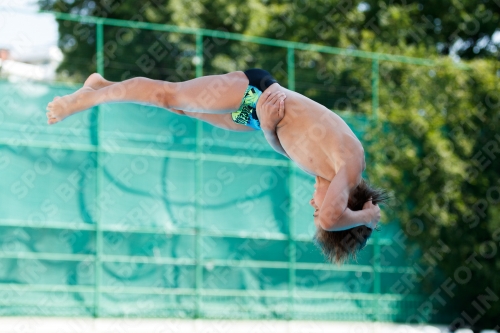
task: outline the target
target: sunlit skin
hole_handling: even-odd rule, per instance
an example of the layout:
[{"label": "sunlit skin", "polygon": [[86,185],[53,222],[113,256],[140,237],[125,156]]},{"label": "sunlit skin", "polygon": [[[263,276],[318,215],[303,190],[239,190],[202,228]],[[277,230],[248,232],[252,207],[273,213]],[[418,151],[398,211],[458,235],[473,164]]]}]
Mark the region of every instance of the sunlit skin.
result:
[{"label": "sunlit skin", "polygon": [[[329,186],[330,186],[330,182],[317,176],[314,184],[314,188],[313,197],[309,200],[309,204],[314,210],[313,215],[315,227],[321,228],[319,217],[320,208],[323,204],[324,199]],[[380,209],[378,205],[374,205],[370,200],[363,205],[363,209],[370,210],[374,210],[375,214],[375,218],[370,225],[367,225],[372,229],[376,227],[377,223],[380,219]]]},{"label": "sunlit skin", "polygon": [[[316,190],[310,203],[314,209],[314,222],[316,226],[328,231],[340,231],[363,225],[371,228],[375,227],[380,218],[380,208],[369,201],[358,211],[352,211],[347,206],[349,196],[361,180],[361,174],[365,168],[364,151],[360,142],[346,123],[336,114],[322,105],[296,92],[287,89],[275,82],[267,88],[259,98],[256,108],[263,132],[267,140],[276,151],[290,158],[303,170],[316,178]],[[238,71],[226,74],[207,76],[177,83],[141,78],[135,78],[120,82],[109,82],[96,73],[89,78],[83,88],[73,94],[56,99],[47,106],[48,124],[54,124],[71,115],[97,105],[106,103],[129,102],[159,106],[181,115],[186,115],[203,120],[222,128],[237,131],[248,131],[253,129],[232,121],[231,113],[238,109],[249,81],[243,72]]]},{"label": "sunlit skin", "polygon": [[[309,202],[309,204],[314,208],[313,216],[315,225],[319,228],[321,227],[319,217],[320,208],[323,204],[326,193],[331,182],[316,175],[313,196]],[[373,222],[369,225],[372,229],[376,227],[377,224],[380,219],[380,210],[378,205],[374,205],[370,200],[363,205],[363,210],[374,210],[375,214],[375,218]]]},{"label": "sunlit skin", "polygon": [[[314,222],[316,226],[328,231],[341,231],[364,225],[373,229],[380,219],[380,208],[369,201],[364,205],[362,210],[352,211],[347,207],[348,199],[361,180],[361,175],[365,168],[364,150],[360,142],[346,123],[338,115],[322,105],[298,93],[282,87],[275,83],[268,88],[265,93],[282,92],[286,93],[284,118],[276,125],[276,134],[283,149],[289,157],[303,170],[316,178],[316,192],[311,204],[315,210]],[[263,105],[260,111],[263,114],[272,113],[274,107]]]},{"label": "sunlit skin", "polygon": [[327,189],[330,182],[327,183],[326,179],[322,182],[320,178],[321,177],[316,176],[316,181],[314,185],[314,189],[313,196],[310,201],[310,205],[314,208],[313,218],[314,216],[314,222],[316,226],[319,226],[318,215],[319,217],[319,211],[324,199],[325,194]]}]

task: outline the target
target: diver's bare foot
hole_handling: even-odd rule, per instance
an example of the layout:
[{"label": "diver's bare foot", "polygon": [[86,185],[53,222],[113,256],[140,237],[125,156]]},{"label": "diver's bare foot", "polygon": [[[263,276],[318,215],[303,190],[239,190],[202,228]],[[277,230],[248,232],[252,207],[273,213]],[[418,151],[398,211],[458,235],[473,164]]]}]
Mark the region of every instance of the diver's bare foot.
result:
[{"label": "diver's bare foot", "polygon": [[78,107],[78,101],[82,99],[82,92],[87,92],[103,88],[113,84],[114,82],[105,80],[99,73],[92,73],[86,80],[82,88],[81,88],[72,94],[62,97],[62,100],[58,101],[61,97],[57,96],[54,98],[53,102],[48,104],[47,111],[48,125],[53,124],[62,120],[68,116],[83,110],[80,108],[85,106]]},{"label": "diver's bare foot", "polygon": [[48,112],[46,113],[48,120],[49,125],[59,122],[71,115],[89,108],[92,107],[92,103],[88,97],[88,93],[96,91],[89,86],[84,86],[75,92],[69,95],[62,97],[55,97],[53,101],[48,104],[46,109]]}]

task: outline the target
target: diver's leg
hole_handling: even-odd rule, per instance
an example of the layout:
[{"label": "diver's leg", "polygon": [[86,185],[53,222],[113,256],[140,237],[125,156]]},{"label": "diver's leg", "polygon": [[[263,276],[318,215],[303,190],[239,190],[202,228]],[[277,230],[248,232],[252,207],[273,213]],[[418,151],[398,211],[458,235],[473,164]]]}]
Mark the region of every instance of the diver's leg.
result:
[{"label": "diver's leg", "polygon": [[[186,112],[178,109],[172,108],[167,109],[176,114],[188,116],[188,117],[198,119],[220,128],[229,130],[242,132],[243,131],[255,131],[255,129],[241,124],[236,123],[232,120],[232,116],[228,113],[222,114],[215,114],[195,112]],[[85,81],[84,86],[88,86],[95,90],[103,88],[118,83],[106,80],[98,73],[94,73]]]},{"label": "diver's leg", "polygon": [[233,112],[238,109],[248,84],[248,80],[244,72],[233,72],[228,74],[207,76],[176,83],[149,79],[140,77],[127,80],[117,83],[113,83],[96,90],[90,86],[85,86],[76,92],[53,101],[47,107],[47,115],[50,124],[60,121],[68,116],[100,104],[122,102],[129,102],[153,105],[167,109],[171,108],[188,112],[213,113],[217,114]]},{"label": "diver's leg", "polygon": [[[89,87],[95,90],[97,90],[115,84],[120,83],[118,82],[109,81],[105,79],[98,73],[92,73],[87,79],[84,84],[84,87]],[[172,108],[167,109],[172,112],[180,115],[184,115],[184,111]],[[58,96],[55,99],[61,98]]]}]

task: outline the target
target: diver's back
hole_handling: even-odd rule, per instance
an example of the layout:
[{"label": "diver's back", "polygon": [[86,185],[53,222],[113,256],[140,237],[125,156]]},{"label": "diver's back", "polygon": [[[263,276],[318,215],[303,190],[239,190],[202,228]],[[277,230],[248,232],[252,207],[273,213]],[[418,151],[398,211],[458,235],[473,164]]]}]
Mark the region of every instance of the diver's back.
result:
[{"label": "diver's back", "polygon": [[286,92],[285,109],[285,116],[277,127],[277,134],[281,144],[289,156],[303,169],[309,173],[331,180],[341,166],[353,160],[358,161],[362,158],[364,164],[364,152],[360,142],[345,122],[336,114],[320,104],[302,95],[284,88],[279,87]]}]

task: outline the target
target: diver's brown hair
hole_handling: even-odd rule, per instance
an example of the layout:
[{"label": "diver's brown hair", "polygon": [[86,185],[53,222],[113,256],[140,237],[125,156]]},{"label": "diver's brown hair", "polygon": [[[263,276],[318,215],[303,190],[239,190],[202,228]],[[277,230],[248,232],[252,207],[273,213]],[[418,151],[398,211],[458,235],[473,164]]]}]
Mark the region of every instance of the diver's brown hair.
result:
[{"label": "diver's brown hair", "polygon": [[[357,253],[365,246],[368,239],[372,233],[372,229],[365,226],[359,226],[348,230],[338,231],[327,231],[318,226],[314,239],[321,249],[327,260],[333,263],[341,264],[350,258],[356,259]],[[349,198],[347,207],[353,211],[362,210],[364,203],[372,199],[372,204],[379,204],[387,201],[388,195],[386,191],[382,189],[370,186],[363,178],[358,186],[354,189]]]}]

